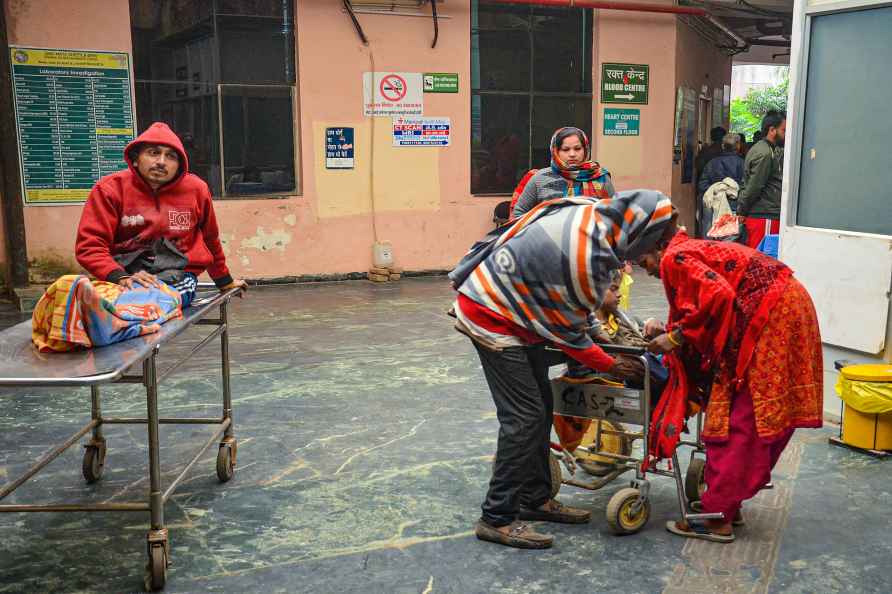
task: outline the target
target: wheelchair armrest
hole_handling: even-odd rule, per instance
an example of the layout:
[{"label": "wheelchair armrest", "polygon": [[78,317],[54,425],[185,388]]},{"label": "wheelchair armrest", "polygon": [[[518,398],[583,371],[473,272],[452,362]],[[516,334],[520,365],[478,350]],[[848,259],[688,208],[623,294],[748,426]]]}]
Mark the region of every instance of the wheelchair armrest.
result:
[{"label": "wheelchair armrest", "polygon": [[598,343],[598,346],[602,348],[607,354],[617,354],[635,356],[641,356],[646,353],[646,349],[642,347],[636,347],[607,344],[602,344]]},{"label": "wheelchair armrest", "polygon": [[[641,356],[646,353],[646,349],[642,347],[634,347],[617,345],[596,343],[600,347],[609,354],[619,354],[633,356]],[[566,357],[561,349],[551,346],[547,346],[546,351],[550,361],[557,361],[553,363],[549,363],[549,365],[554,365],[561,361],[565,361]]]}]

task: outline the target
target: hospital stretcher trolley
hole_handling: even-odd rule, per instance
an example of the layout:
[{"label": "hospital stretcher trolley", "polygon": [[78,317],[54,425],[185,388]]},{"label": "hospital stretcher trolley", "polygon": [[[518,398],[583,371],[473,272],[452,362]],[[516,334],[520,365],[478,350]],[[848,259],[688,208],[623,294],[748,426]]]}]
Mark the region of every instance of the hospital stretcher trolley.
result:
[{"label": "hospital stretcher trolley", "polygon": [[[164,323],[159,332],[99,348],[61,353],[39,353],[31,342],[31,321],[25,321],[0,333],[0,387],[89,387],[91,396],[91,420],[62,444],[49,450],[21,476],[0,487],[0,512],[88,512],[107,511],[150,512],[150,529],[147,536],[147,561],[144,578],[147,590],[159,590],[165,586],[170,558],[170,542],[164,520],[164,506],[186,475],[208,448],[219,440],[215,471],[221,483],[232,479],[236,463],[237,442],[233,431],[228,332],[228,306],[232,297],[240,292],[240,288],[219,292],[211,285],[201,283],[193,305],[183,310],[183,318]],[[89,432],[90,438],[84,449],[82,472],[87,484],[101,480],[106,460],[107,445],[102,426],[115,424],[145,424],[148,430],[149,477],[150,489],[147,501],[86,504],[61,502],[41,505],[21,504],[2,504],[3,500]],[[222,370],[222,411],[218,418],[160,418],[158,414],[159,383],[219,336]],[[214,425],[214,433],[165,489],[162,485],[159,452],[159,427],[164,424]],[[143,385],[146,392],[147,418],[111,418],[102,416],[100,401],[100,385],[114,383]],[[196,325],[214,326],[213,331],[203,338],[183,357],[163,370],[157,370],[156,360],[160,351],[183,332]],[[209,315],[215,310],[220,314],[216,317]]]}]

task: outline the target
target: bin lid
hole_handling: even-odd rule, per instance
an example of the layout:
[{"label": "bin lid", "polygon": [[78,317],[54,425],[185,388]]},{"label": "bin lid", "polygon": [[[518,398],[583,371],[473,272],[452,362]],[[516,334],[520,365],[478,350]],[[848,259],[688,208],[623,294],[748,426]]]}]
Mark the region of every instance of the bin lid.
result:
[{"label": "bin lid", "polygon": [[851,380],[874,382],[892,382],[892,364],[861,364],[844,367],[841,372],[844,377]]}]

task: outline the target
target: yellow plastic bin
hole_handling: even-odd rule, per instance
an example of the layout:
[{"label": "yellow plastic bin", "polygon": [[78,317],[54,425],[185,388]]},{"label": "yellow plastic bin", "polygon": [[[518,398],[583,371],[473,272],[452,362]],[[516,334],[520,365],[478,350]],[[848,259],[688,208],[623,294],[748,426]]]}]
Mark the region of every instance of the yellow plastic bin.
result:
[{"label": "yellow plastic bin", "polygon": [[836,387],[837,393],[844,403],[842,423],[841,439],[846,445],[866,450],[892,450],[892,365],[886,364],[849,365],[842,368]]}]

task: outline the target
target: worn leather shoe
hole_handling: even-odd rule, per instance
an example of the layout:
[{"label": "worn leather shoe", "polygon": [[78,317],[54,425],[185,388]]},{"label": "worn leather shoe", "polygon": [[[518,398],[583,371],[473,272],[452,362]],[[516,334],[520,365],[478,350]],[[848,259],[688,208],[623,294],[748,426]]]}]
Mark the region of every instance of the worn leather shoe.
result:
[{"label": "worn leather shoe", "polygon": [[553,536],[536,532],[532,527],[525,523],[516,521],[508,525],[506,530],[492,526],[480,519],[476,524],[475,531],[478,539],[493,542],[514,548],[531,549],[541,549],[550,548],[553,543]]},{"label": "worn leather shoe", "polygon": [[588,523],[591,518],[591,512],[583,509],[566,506],[554,499],[545,504],[546,509],[534,509],[521,506],[519,517],[521,520],[554,522],[554,523],[577,524]]}]

